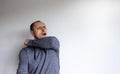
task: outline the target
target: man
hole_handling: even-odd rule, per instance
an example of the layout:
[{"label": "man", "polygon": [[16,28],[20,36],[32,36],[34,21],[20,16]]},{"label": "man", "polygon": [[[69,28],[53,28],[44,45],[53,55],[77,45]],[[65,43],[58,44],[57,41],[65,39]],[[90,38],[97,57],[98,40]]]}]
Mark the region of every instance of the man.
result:
[{"label": "man", "polygon": [[40,21],[37,21],[33,22],[30,26],[30,32],[35,39],[33,40],[25,40],[24,44],[26,47],[21,50],[19,54],[19,63],[17,71],[17,74],[59,74],[59,68],[60,70],[59,61],[59,42],[57,38],[52,36],[47,36],[47,29],[44,23]]}]

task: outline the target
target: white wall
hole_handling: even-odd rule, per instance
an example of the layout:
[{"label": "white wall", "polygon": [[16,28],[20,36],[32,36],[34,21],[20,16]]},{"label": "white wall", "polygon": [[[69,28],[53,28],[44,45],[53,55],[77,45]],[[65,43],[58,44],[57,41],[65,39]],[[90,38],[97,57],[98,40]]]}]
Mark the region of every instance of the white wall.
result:
[{"label": "white wall", "polygon": [[23,46],[23,43],[26,38],[32,38],[30,34],[29,33],[29,26],[33,21],[37,20],[41,20],[45,22],[48,28],[49,34],[49,35],[53,35],[57,37],[60,41],[61,45],[60,54],[61,74],[120,74],[120,2],[118,1],[96,1],[88,0],[90,1],[78,0],[0,0],[0,74],[16,74],[16,71],[18,63],[18,54],[20,50]]}]

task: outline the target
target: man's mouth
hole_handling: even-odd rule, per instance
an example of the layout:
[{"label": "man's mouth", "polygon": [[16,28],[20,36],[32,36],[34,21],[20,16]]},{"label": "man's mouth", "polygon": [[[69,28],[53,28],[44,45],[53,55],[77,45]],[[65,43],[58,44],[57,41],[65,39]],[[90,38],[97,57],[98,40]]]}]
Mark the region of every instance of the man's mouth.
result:
[{"label": "man's mouth", "polygon": [[46,34],[47,33],[43,33],[44,37]]}]

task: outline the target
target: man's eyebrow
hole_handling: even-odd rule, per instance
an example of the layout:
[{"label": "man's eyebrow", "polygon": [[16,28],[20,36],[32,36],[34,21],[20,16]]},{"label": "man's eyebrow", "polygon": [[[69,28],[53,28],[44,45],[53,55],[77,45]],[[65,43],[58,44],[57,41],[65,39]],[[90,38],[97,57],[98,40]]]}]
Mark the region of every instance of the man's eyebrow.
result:
[{"label": "man's eyebrow", "polygon": [[45,27],[47,26],[42,26]]},{"label": "man's eyebrow", "polygon": [[38,26],[38,28],[42,27],[46,28],[46,26]]}]

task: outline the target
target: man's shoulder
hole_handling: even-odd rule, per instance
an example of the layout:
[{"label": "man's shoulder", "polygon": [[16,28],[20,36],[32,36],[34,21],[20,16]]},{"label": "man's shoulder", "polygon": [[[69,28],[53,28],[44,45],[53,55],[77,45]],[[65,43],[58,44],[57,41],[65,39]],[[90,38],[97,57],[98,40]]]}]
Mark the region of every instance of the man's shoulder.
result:
[{"label": "man's shoulder", "polygon": [[57,38],[54,36],[48,36],[46,37]]},{"label": "man's shoulder", "polygon": [[20,52],[29,52],[33,50],[33,48],[31,47],[25,47],[21,49]]},{"label": "man's shoulder", "polygon": [[47,38],[54,41],[59,41],[57,37],[53,36],[47,36],[49,37],[45,37]]},{"label": "man's shoulder", "polygon": [[52,39],[54,38],[57,39],[57,37],[53,36],[47,36],[45,37],[40,39],[49,39],[47,38]]}]

